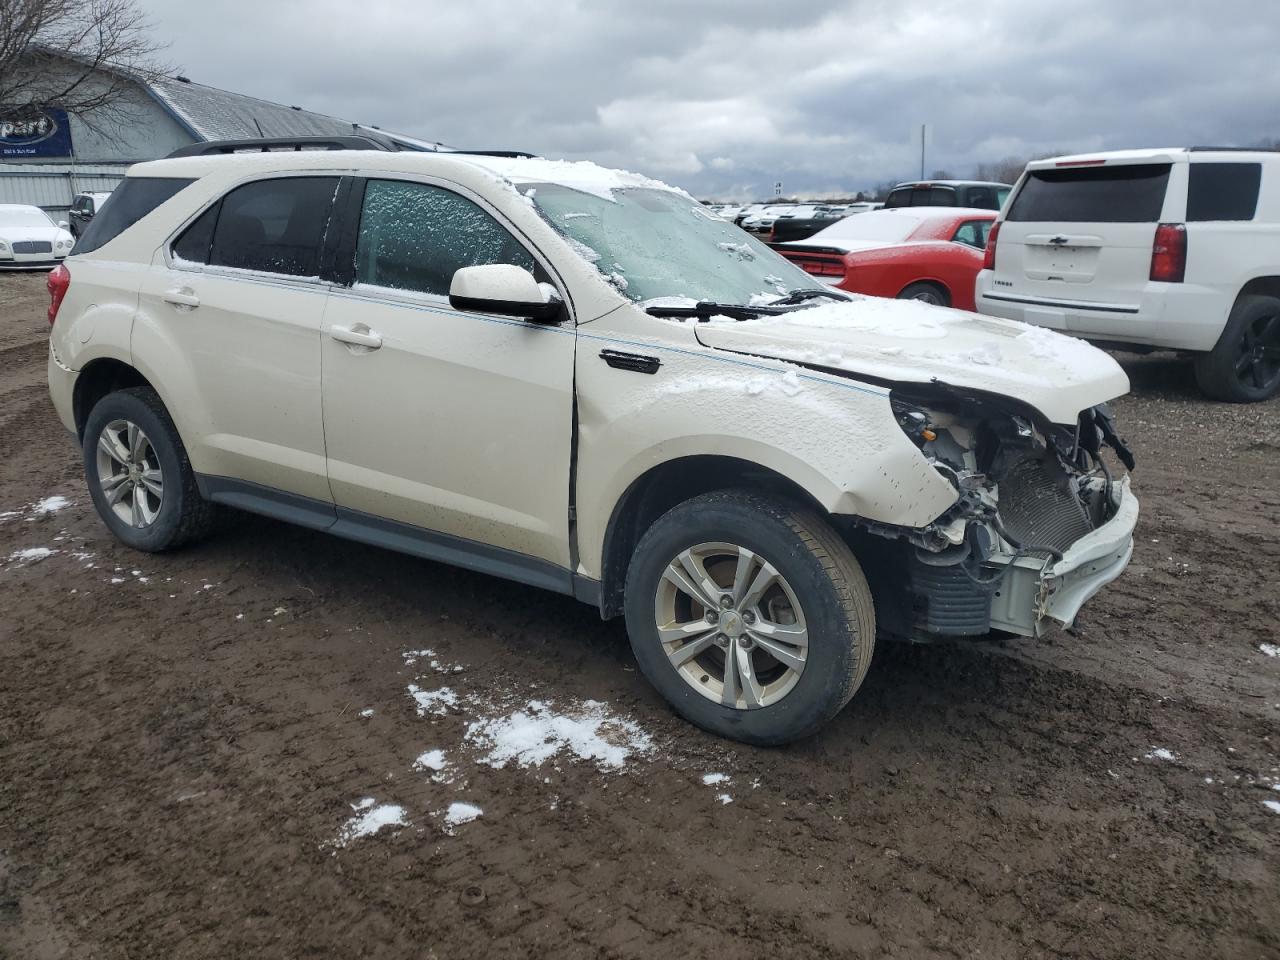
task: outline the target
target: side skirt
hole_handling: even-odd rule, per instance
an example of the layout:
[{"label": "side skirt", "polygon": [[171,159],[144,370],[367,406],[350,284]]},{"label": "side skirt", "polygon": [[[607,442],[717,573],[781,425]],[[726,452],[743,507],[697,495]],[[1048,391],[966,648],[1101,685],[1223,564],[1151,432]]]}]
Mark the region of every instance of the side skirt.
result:
[{"label": "side skirt", "polygon": [[206,475],[196,475],[201,495],[211,501],[359,542],[572,596],[584,602],[598,606],[600,601],[600,585],[598,581],[578,575],[553,563],[490,545],[375,516],[246,481]]}]

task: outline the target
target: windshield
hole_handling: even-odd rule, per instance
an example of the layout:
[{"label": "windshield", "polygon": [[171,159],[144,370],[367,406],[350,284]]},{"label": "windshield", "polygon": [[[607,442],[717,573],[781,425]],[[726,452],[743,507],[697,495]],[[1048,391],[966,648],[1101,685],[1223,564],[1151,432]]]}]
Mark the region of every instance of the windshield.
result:
[{"label": "windshield", "polygon": [[0,207],[0,225],[15,227],[46,228],[53,226],[53,222],[41,209],[34,207],[11,206],[9,207]]},{"label": "windshield", "polygon": [[611,190],[612,199],[557,184],[534,184],[522,190],[547,220],[626,297],[639,303],[669,297],[734,304],[758,303],[813,285],[811,277],[757,240],[674,191],[650,188],[628,188]]},{"label": "windshield", "polygon": [[809,243],[815,243],[822,239],[863,240],[895,242],[906,240],[921,224],[921,218],[906,213],[871,211],[840,220],[810,238]]}]

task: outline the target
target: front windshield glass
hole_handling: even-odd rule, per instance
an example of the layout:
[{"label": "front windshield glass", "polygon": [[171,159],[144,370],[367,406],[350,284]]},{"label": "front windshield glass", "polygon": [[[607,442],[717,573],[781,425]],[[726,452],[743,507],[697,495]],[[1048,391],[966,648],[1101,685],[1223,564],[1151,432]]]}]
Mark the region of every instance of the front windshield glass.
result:
[{"label": "front windshield glass", "polygon": [[41,209],[34,207],[12,206],[8,207],[0,207],[0,225],[15,227],[31,227],[47,228],[54,225],[52,220]]},{"label": "front windshield glass", "polygon": [[668,298],[746,305],[763,303],[794,290],[812,288],[815,282],[808,275],[752,236],[674,191],[650,188],[627,188],[611,190],[612,199],[559,184],[542,183],[521,189],[548,221],[625,296],[638,303]]}]

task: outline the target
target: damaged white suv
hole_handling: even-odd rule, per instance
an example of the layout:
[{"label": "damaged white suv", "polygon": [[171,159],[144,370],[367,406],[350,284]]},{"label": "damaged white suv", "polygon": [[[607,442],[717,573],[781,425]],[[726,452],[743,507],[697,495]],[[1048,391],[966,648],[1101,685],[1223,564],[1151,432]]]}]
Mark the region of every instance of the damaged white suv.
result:
[{"label": "damaged white suv", "polygon": [[1034,637],[1049,620],[1070,624],[1083,603],[1126,567],[1138,506],[1114,459],[1133,465],[1102,404],[1128,390],[1126,375],[1104,352],[1049,331],[910,302],[856,298],[828,289],[685,194],[654,181],[581,163],[458,153],[303,150],[171,159],[135,166],[67,263],[52,275],[50,389],[61,420],[80,440],[89,489],[105,524],[126,544],[150,552],[173,548],[206,532],[218,503],[572,595],[625,620],[641,669],[684,717],[709,730],[756,744],[782,743],[814,732],[849,700],[865,677],[877,636],[919,639],[1003,631]]}]

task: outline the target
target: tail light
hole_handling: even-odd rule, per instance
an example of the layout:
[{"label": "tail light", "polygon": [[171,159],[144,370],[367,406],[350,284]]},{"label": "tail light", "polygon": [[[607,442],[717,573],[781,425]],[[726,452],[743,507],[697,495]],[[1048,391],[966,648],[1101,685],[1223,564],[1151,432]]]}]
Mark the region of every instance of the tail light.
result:
[{"label": "tail light", "polygon": [[1150,273],[1150,280],[1171,283],[1180,283],[1184,281],[1187,255],[1187,238],[1185,225],[1180,223],[1162,223],[1157,226],[1153,246]]},{"label": "tail light", "polygon": [[59,264],[48,274],[47,287],[50,297],[50,305],[48,311],[48,319],[50,326],[54,324],[60,307],[69,288],[71,277],[65,264]]},{"label": "tail light", "polygon": [[998,235],[1001,225],[998,221],[992,223],[988,235],[984,255],[983,269],[988,270],[994,270],[996,265],[996,252]]}]

